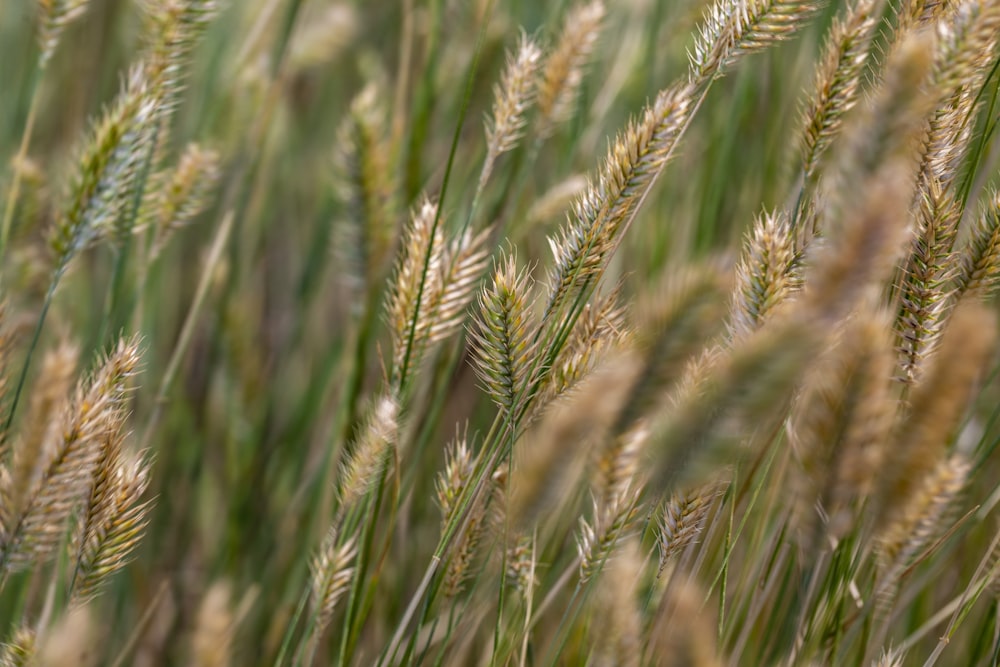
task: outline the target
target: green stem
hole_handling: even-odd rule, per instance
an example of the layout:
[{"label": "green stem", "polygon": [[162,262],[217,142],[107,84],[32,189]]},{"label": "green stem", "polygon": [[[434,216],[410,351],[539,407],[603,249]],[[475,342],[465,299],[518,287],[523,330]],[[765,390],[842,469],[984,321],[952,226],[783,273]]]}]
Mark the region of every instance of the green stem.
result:
[{"label": "green stem", "polygon": [[65,259],[55,270],[40,313],[34,329],[30,345],[20,371],[18,380],[7,417],[0,437],[3,441],[8,437],[25,384],[34,352],[38,344],[43,327],[57,287],[66,269],[67,263]]}]

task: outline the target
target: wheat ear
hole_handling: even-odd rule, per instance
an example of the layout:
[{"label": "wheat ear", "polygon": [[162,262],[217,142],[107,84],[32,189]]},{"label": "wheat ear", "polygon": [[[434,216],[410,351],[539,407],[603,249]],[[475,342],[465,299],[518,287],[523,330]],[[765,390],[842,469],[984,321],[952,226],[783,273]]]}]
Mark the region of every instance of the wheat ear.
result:
[{"label": "wheat ear", "polygon": [[834,20],[815,77],[814,92],[803,112],[802,161],[804,174],[808,180],[815,175],[824,154],[842,129],[844,116],[855,106],[859,98],[860,85],[877,23],[878,0],[858,0],[848,8],[845,18]]},{"label": "wheat ear", "polygon": [[817,2],[798,0],[718,0],[706,13],[694,46],[689,55],[692,82],[705,86],[713,79],[721,77],[730,66],[742,56],[762,50],[775,43],[787,39],[813,16],[819,6]]},{"label": "wheat ear", "polygon": [[471,337],[474,348],[476,372],[488,394],[505,415],[514,414],[523,391],[534,352],[532,341],[535,328],[529,308],[530,280],[526,270],[518,270],[514,254],[508,254],[498,262],[491,285],[483,290],[479,299],[479,307]]},{"label": "wheat ear", "polygon": [[144,532],[151,503],[140,501],[149,483],[150,465],[143,457],[121,453],[122,433],[111,433],[106,436],[103,453],[95,471],[93,485],[80,526],[76,556],[76,568],[71,595],[76,603],[95,597],[99,588],[110,576],[128,563]]},{"label": "wheat ear", "polygon": [[602,0],[592,0],[574,6],[567,14],[556,44],[541,67],[537,101],[539,112],[537,134],[541,139],[550,136],[560,124],[569,119],[574,111],[574,104],[583,79],[584,69],[600,34],[606,10]]},{"label": "wheat ear", "polygon": [[744,339],[761,326],[778,304],[800,287],[801,277],[796,275],[796,256],[794,241],[787,215],[780,213],[771,214],[765,213],[758,217],[745,243],[743,254],[737,267],[736,280],[728,326],[730,343]]},{"label": "wheat ear", "polygon": [[992,355],[996,338],[996,322],[992,313],[974,302],[959,306],[950,318],[938,351],[924,381],[919,384],[911,399],[909,413],[896,431],[893,449],[893,465],[886,468],[880,488],[879,526],[883,526],[907,504],[921,481],[928,476],[944,452]]},{"label": "wheat ear", "polygon": [[933,354],[945,322],[952,295],[953,261],[952,250],[961,214],[960,207],[951,195],[943,190],[940,182],[932,180],[923,194],[917,214],[918,224],[909,258],[899,291],[900,311],[896,325],[901,357],[900,364],[905,382],[913,382],[920,378],[928,359]]},{"label": "wheat ear", "polygon": [[51,557],[62,538],[67,520],[89,491],[102,450],[102,437],[120,428],[123,417],[122,411],[129,380],[139,364],[138,340],[121,341],[88,382],[80,383],[73,401],[60,420],[54,443],[46,446],[47,458],[33,487],[25,496],[18,513],[6,527],[4,543],[0,547],[0,561],[4,569],[21,567],[37,560]]},{"label": "wheat ear", "polygon": [[1000,193],[994,192],[983,207],[976,224],[965,246],[961,251],[955,289],[957,296],[962,297],[967,295],[982,298],[992,293],[1000,281]]},{"label": "wheat ear", "polygon": [[495,87],[492,113],[486,123],[487,152],[481,172],[477,191],[481,193],[492,172],[496,159],[502,154],[515,148],[521,137],[525,122],[525,115],[534,100],[535,90],[535,75],[541,59],[541,51],[537,45],[522,32],[516,53],[508,56],[508,61],[499,85]]},{"label": "wheat ear", "polygon": [[207,207],[220,177],[220,155],[215,151],[196,144],[189,144],[185,149],[172,173],[165,178],[161,188],[152,194],[153,203],[146,215],[140,215],[140,219],[153,225],[153,238],[148,261],[155,261],[165,247],[172,233],[188,224]]}]

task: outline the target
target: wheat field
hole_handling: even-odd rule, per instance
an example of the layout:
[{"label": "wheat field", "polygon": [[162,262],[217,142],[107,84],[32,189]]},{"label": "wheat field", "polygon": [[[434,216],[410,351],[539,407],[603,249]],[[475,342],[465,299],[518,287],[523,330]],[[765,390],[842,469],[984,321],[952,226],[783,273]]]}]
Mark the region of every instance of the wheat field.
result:
[{"label": "wheat field", "polygon": [[340,665],[677,667],[1000,665],[1000,395],[996,290],[1000,282],[1000,0],[370,0],[2,0],[0,23],[0,658],[2,667]]}]

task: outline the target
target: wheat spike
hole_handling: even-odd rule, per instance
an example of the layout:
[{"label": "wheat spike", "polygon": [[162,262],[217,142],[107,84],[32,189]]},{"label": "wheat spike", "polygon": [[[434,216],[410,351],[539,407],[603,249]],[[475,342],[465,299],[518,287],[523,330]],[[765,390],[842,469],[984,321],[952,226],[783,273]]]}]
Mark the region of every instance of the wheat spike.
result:
[{"label": "wheat spike", "polygon": [[592,0],[574,6],[567,14],[556,45],[546,59],[541,71],[538,87],[537,102],[540,116],[537,128],[538,136],[542,138],[550,136],[559,124],[569,119],[574,114],[574,105],[583,79],[584,69],[600,34],[606,10],[602,0]]},{"label": "wheat spike", "polygon": [[[878,537],[877,549],[883,568],[891,571],[911,564],[915,558],[943,532],[952,516],[950,511],[953,507],[958,496],[964,488],[972,464],[959,453],[937,463],[919,483],[913,496],[901,507],[898,515]],[[898,576],[898,571],[887,576]]]},{"label": "wheat spike", "polygon": [[1000,281],[1000,193],[994,192],[983,207],[969,240],[961,252],[955,287],[957,295],[961,297],[967,295],[979,298],[984,298],[993,292]]},{"label": "wheat spike", "polygon": [[878,474],[889,452],[887,445],[898,406],[889,382],[894,364],[887,313],[881,312],[863,312],[855,316],[844,339],[844,354],[852,354],[857,360],[847,361],[847,366],[856,365],[857,376],[849,375],[850,369],[842,366],[840,373],[843,383],[856,391],[856,396],[852,399],[850,418],[843,433],[843,439],[834,476],[827,480],[827,509],[830,519],[830,528],[834,535],[843,534],[847,529],[849,521],[847,514],[852,505],[865,500],[874,490]]},{"label": "wheat spike", "polygon": [[552,403],[526,437],[524,444],[518,444],[511,487],[509,512],[511,523],[517,527],[530,526],[547,509],[564,501],[570,485],[577,482],[593,452],[592,448],[604,438],[617,419],[629,391],[641,369],[635,355],[618,355],[608,359],[591,373],[576,389]]},{"label": "wheat spike", "polygon": [[466,317],[468,307],[475,297],[488,264],[490,255],[487,244],[492,231],[488,228],[477,234],[467,231],[449,243],[443,252],[439,275],[434,282],[436,288],[430,293],[427,303],[429,326],[427,336],[429,343],[438,343],[449,338],[461,329]]},{"label": "wheat spike", "polygon": [[817,2],[802,0],[718,0],[706,13],[694,46],[689,55],[692,82],[702,86],[723,75],[726,69],[742,56],[759,51],[777,42],[787,39],[813,16],[819,6]]},{"label": "wheat spike", "polygon": [[491,286],[483,290],[479,299],[479,307],[471,337],[474,348],[476,372],[488,393],[504,414],[513,414],[526,387],[527,374],[535,353],[531,340],[535,329],[529,308],[530,278],[526,270],[518,271],[514,254],[508,254],[498,262]]},{"label": "wheat spike", "polygon": [[149,144],[156,103],[140,70],[134,69],[118,99],[94,127],[91,137],[81,152],[79,162],[70,185],[65,208],[59,217],[50,238],[50,244],[55,256],[56,276],[63,274],[73,256],[117,226],[133,196],[136,179]]},{"label": "wheat spike", "polygon": [[32,490],[27,494],[18,513],[7,526],[4,543],[0,546],[0,560],[6,568],[18,568],[35,561],[51,557],[62,537],[66,521],[88,492],[102,452],[102,440],[106,434],[120,429],[124,417],[123,403],[127,395],[128,380],[135,372],[139,362],[138,341],[122,339],[89,381],[81,383],[69,408],[60,419],[54,443],[45,446],[48,457]]},{"label": "wheat spike", "polygon": [[604,505],[597,498],[593,498],[593,518],[589,524],[584,518],[580,518],[580,534],[577,540],[578,550],[580,557],[580,580],[583,584],[600,572],[607,560],[612,557],[618,543],[626,537],[639,513],[639,488],[627,488],[614,498],[610,505]]},{"label": "wheat spike", "polygon": [[[461,437],[456,439],[448,451],[445,469],[439,476],[436,483],[437,500],[442,516],[442,534],[446,531],[449,523],[454,517],[458,501],[468,486],[474,472],[474,462],[465,438]],[[480,501],[472,512],[467,527],[458,538],[458,544],[455,548],[444,577],[443,591],[447,597],[454,597],[460,594],[471,567],[472,560],[475,555],[480,536],[485,527],[485,503]]]},{"label": "wheat spike", "polygon": [[948,99],[957,91],[963,88],[974,88],[987,74],[1000,33],[1000,5],[992,0],[965,0],[957,4],[951,17],[943,16],[937,23],[936,29],[937,41],[931,80],[934,87],[943,98]]},{"label": "wheat spike", "polygon": [[81,17],[86,12],[91,0],[36,0],[39,12],[39,40],[41,48],[40,63],[42,68],[46,67],[57,47],[63,31],[73,22]]},{"label": "wheat spike", "polygon": [[895,363],[886,313],[864,308],[851,317],[833,349],[821,358],[807,378],[806,387],[796,402],[791,423],[791,438],[802,465],[802,472],[792,480],[799,489],[793,519],[802,527],[805,539],[816,537],[811,530],[813,505],[818,502],[828,518],[828,532],[838,538],[854,524],[855,512],[870,492],[887,450],[885,443],[889,437],[897,407],[891,389],[890,381]]},{"label": "wheat spike", "polygon": [[801,277],[796,275],[796,257],[794,242],[787,215],[781,213],[769,214],[765,213],[758,217],[751,232],[746,239],[743,254],[737,267],[736,282],[728,325],[730,342],[734,343],[744,339],[761,326],[778,304],[799,288]]},{"label": "wheat spike", "polygon": [[[897,171],[895,180],[910,181],[915,144],[926,128],[926,118],[934,103],[934,89],[928,85],[933,64],[933,39],[923,31],[908,36],[891,52],[878,90],[871,105],[855,117],[855,121],[847,132],[831,175],[832,202],[823,202],[824,219],[836,220],[845,217],[844,209],[852,206],[879,170],[893,168]],[[905,188],[912,187],[907,181]],[[913,200],[910,193],[908,203]]]},{"label": "wheat spike", "polygon": [[955,0],[904,0],[897,9],[897,30],[901,31],[924,28],[941,18],[951,11],[956,3]]},{"label": "wheat spike", "polygon": [[72,596],[77,603],[95,597],[100,586],[114,573],[127,564],[145,529],[151,504],[139,502],[149,483],[149,463],[140,456],[126,456],[121,451],[123,436],[120,432],[106,435],[105,450],[95,472],[93,486],[80,527],[76,555],[76,574]]},{"label": "wheat spike", "polygon": [[474,297],[490,256],[485,246],[490,234],[488,229],[474,235],[467,230],[454,240],[446,241],[436,220],[438,207],[425,200],[415,213],[404,238],[388,304],[388,316],[392,334],[394,354],[393,381],[398,383],[408,376],[410,370],[418,366],[428,345],[446,340],[462,327],[467,307]]},{"label": "wheat spike", "polygon": [[1,509],[5,531],[13,529],[15,520],[43,472],[43,468],[51,458],[51,449],[57,441],[59,420],[66,409],[75,375],[78,356],[77,346],[65,341],[46,354],[36,384],[37,388],[32,394],[28,412],[24,418],[22,430],[13,447],[13,460],[9,474],[0,486],[3,501]]},{"label": "wheat spike", "polygon": [[953,270],[952,250],[960,217],[960,207],[951,195],[943,191],[940,182],[931,181],[923,195],[917,214],[919,227],[914,237],[907,267],[899,292],[900,310],[896,325],[901,357],[901,366],[905,381],[912,382],[918,380],[929,357],[933,354],[942,330],[950,301]]},{"label": "wheat spike", "polygon": [[303,21],[290,43],[291,50],[288,57],[289,69],[297,73],[331,63],[344,53],[358,35],[361,22],[358,9],[346,3],[337,3],[317,9],[319,12],[313,21]]},{"label": "wheat spike", "polygon": [[649,427],[645,420],[640,420],[623,433],[613,435],[604,445],[598,448],[592,486],[595,500],[600,507],[605,508],[615,505],[628,491],[630,487],[636,485],[640,475],[641,456],[645,449],[650,433]]},{"label": "wheat spike", "polygon": [[495,87],[492,113],[486,124],[487,153],[480,177],[478,188],[481,192],[491,175],[495,161],[500,155],[513,149],[521,138],[525,120],[525,115],[534,100],[535,88],[535,75],[541,59],[541,49],[522,32],[516,54],[508,56],[508,61],[499,85]]},{"label": "wheat spike", "polygon": [[719,495],[718,486],[711,484],[673,493],[665,504],[657,525],[657,545],[659,552],[657,578],[662,576],[670,560],[681,553],[697,540],[702,531],[715,499]]},{"label": "wheat spike", "polygon": [[705,367],[704,376],[696,382],[687,382],[683,393],[672,398],[672,404],[656,422],[649,446],[656,457],[651,472],[650,486],[658,491],[669,491],[679,484],[701,483],[718,474],[720,462],[734,463],[747,454],[748,447],[738,447],[744,434],[759,430],[761,422],[774,417],[788,399],[791,390],[801,375],[804,363],[814,354],[823,337],[817,320],[786,318],[760,330],[736,348],[723,352]]},{"label": "wheat spike", "polygon": [[347,590],[354,576],[354,568],[351,564],[357,552],[356,546],[353,538],[340,544],[338,532],[332,528],[327,534],[319,553],[311,562],[312,584],[312,598],[316,623],[314,631],[316,637],[321,635],[332,619],[338,601]]},{"label": "wheat spike", "polygon": [[803,112],[804,131],[802,140],[803,170],[807,179],[814,176],[824,154],[841,130],[844,116],[855,106],[859,98],[859,88],[877,23],[876,7],[878,0],[858,0],[848,9],[844,19],[834,19],[815,77],[814,92]]},{"label": "wheat spike", "polygon": [[669,586],[659,604],[648,632],[648,655],[650,663],[670,667],[720,667],[724,664],[718,655],[715,611],[705,604],[707,597],[696,581],[685,577],[678,580],[675,585]]},{"label": "wheat spike", "polygon": [[36,663],[36,636],[34,630],[26,626],[20,626],[15,630],[11,639],[0,646],[0,667],[33,667]]},{"label": "wheat spike", "polygon": [[573,387],[600,363],[606,356],[627,339],[629,331],[625,323],[625,311],[620,302],[620,288],[615,288],[586,304],[573,326],[553,366],[536,404],[537,409],[541,409]]},{"label": "wheat spike", "polygon": [[893,465],[886,468],[881,487],[880,525],[884,524],[909,502],[922,480],[926,478],[939,460],[964,412],[983,372],[992,356],[996,337],[996,322],[992,313],[974,302],[958,307],[950,318],[938,351],[924,381],[919,384],[911,400],[909,415],[896,431],[893,449]]},{"label": "wheat spike", "polygon": [[154,237],[150,253],[150,261],[155,261],[166,245],[172,233],[188,224],[207,207],[220,176],[220,157],[217,152],[193,143],[187,146],[172,173],[164,177],[161,189],[149,191],[151,200],[147,211],[140,212],[140,219],[152,225]]},{"label": "wheat spike", "polygon": [[[220,4],[215,0],[143,0],[142,4],[147,22],[147,44],[142,58],[146,77],[159,98],[157,107],[158,121],[165,123],[175,109],[182,89],[185,68],[199,39],[220,10]],[[165,135],[168,129],[164,126],[160,131]]]},{"label": "wheat spike", "polygon": [[[825,243],[813,243],[806,257],[805,282],[801,298],[789,310],[800,310],[806,316],[833,325],[858,304],[873,296],[891,274],[912,233],[908,223],[908,210],[912,193],[907,160],[893,159],[876,168],[871,180],[845,205],[837,235]],[[840,197],[847,197],[846,190]]]},{"label": "wheat spike", "polygon": [[99,652],[95,649],[101,644],[102,627],[96,622],[93,609],[87,606],[81,605],[69,608],[44,634],[40,632],[37,638],[37,656],[33,664],[43,667],[98,667]]},{"label": "wheat spike", "polygon": [[507,549],[506,558],[507,565],[506,570],[506,578],[509,583],[525,600],[530,599],[539,583],[536,573],[537,563],[535,556],[535,542],[529,535],[516,535]]},{"label": "wheat spike", "polygon": [[620,242],[628,224],[642,199],[669,158],[690,114],[692,101],[690,87],[682,85],[661,92],[638,120],[631,123],[616,139],[595,182],[575,205],[569,222],[556,237],[548,239],[555,259],[550,298],[544,319],[573,300],[578,291],[599,277],[607,259]]},{"label": "wheat spike", "polygon": [[968,0],[959,4],[951,15],[943,16],[936,24],[936,46],[930,80],[930,85],[938,97],[936,107],[930,117],[921,148],[920,186],[925,189],[930,180],[937,179],[947,188],[953,183],[968,149],[975,123],[975,113],[978,106],[980,89],[989,70],[1000,32],[1000,7],[997,3],[980,0]]},{"label": "wheat spike", "polygon": [[391,449],[397,441],[398,433],[399,403],[394,397],[386,395],[378,399],[366,424],[362,429],[359,437],[352,447],[349,459],[342,465],[339,494],[342,510],[353,505],[374,485],[385,466]]},{"label": "wheat spike", "polygon": [[440,287],[439,281],[444,252],[444,241],[439,227],[434,227],[438,213],[436,205],[425,199],[418,205],[403,236],[398,264],[391,282],[391,290],[387,305],[387,313],[393,342],[393,379],[396,383],[408,375],[409,369],[419,365],[432,322],[428,321],[430,313],[427,305],[434,297]]}]

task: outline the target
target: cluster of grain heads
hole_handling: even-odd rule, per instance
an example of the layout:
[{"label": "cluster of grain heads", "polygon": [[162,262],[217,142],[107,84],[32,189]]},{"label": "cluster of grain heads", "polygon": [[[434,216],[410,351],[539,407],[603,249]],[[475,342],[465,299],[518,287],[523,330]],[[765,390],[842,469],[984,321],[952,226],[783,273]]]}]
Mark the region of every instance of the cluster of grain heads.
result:
[{"label": "cluster of grain heads", "polygon": [[[127,415],[126,403],[130,379],[139,365],[138,342],[133,340],[120,343],[89,379],[80,383],[73,398],[53,416],[55,427],[46,429],[42,437],[15,441],[13,461],[20,479],[4,474],[4,514],[0,557],[5,571],[20,569],[52,558],[63,539],[68,520],[83,505],[87,519],[82,526],[83,539],[77,541],[77,563],[85,565],[84,577],[90,590],[104,577],[120,567],[134,546],[143,522],[146,506],[137,503],[145,486],[146,468],[144,464],[122,462],[121,435]],[[36,409],[52,411],[47,400],[41,398]],[[36,451],[19,453],[26,446]],[[51,369],[52,374],[66,371]]]},{"label": "cluster of grain heads", "polygon": [[[41,619],[31,624],[37,635],[22,628],[4,647],[3,664],[96,664],[96,637],[80,624],[88,612],[86,603],[100,592],[101,587],[131,559],[146,526],[151,503],[142,499],[149,482],[149,465],[145,455],[128,450],[127,422],[132,379],[139,366],[139,344],[136,338],[122,339],[69,396],[77,362],[77,348],[65,343],[46,354],[20,433],[7,435],[12,441],[10,456],[0,467],[0,563],[3,582],[13,573],[27,571],[38,577],[46,571],[50,597],[58,590],[64,591],[66,607],[54,606],[51,598]],[[49,625],[51,615],[61,609],[67,614],[62,621]],[[44,566],[54,559],[58,564],[50,571]]]}]

